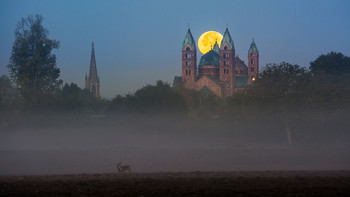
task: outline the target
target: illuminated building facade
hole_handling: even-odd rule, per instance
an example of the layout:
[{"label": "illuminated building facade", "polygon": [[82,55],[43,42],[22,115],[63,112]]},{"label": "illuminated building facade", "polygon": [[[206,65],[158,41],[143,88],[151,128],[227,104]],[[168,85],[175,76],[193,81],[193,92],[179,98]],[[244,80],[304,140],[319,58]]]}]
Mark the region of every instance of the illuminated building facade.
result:
[{"label": "illuminated building facade", "polygon": [[248,87],[255,80],[259,73],[259,52],[253,39],[252,43],[248,51],[248,66],[237,56],[235,54],[235,49],[233,41],[227,28],[220,45],[220,46],[216,43],[211,50],[202,56],[197,67],[197,51],[196,44],[191,33],[189,28],[183,42],[182,49],[182,77],[175,76],[173,86],[181,84],[186,88],[202,91],[208,93],[212,93],[220,97],[224,97],[231,96],[234,92],[242,90]]}]

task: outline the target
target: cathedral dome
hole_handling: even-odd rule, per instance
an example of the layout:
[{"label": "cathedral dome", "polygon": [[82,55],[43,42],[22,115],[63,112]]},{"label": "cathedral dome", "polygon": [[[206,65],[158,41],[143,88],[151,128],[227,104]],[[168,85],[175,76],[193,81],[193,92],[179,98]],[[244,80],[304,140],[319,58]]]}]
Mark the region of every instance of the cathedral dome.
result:
[{"label": "cathedral dome", "polygon": [[200,60],[200,62],[198,66],[211,65],[215,65],[219,66],[219,54],[213,50],[210,51],[202,56]]}]

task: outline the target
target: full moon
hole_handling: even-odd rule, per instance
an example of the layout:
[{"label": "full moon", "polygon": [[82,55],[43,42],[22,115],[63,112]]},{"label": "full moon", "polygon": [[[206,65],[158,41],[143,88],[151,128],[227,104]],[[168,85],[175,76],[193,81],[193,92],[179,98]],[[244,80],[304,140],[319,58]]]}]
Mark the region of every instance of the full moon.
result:
[{"label": "full moon", "polygon": [[219,47],[220,47],[223,36],[219,33],[215,31],[207,31],[200,36],[198,40],[198,47],[202,54],[206,54],[208,52],[214,47],[216,41],[218,43]]}]

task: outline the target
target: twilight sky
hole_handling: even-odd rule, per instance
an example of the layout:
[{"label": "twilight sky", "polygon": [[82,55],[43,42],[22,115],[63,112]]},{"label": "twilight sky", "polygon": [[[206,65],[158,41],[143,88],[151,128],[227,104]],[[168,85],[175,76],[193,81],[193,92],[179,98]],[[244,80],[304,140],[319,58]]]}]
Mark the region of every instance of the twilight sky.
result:
[{"label": "twilight sky", "polygon": [[[49,38],[59,40],[61,44],[59,50],[52,51],[57,55],[57,65],[61,70],[61,79],[67,83],[75,83],[84,89],[84,78],[89,69],[92,40],[95,44],[96,61],[101,87],[101,97],[112,98],[118,94],[131,93],[147,84],[154,84],[156,80],[160,79],[172,84],[174,75],[181,75],[181,48],[189,23],[192,34],[197,43],[199,36],[203,33],[210,30],[217,31],[223,34],[227,25],[234,42],[236,54],[247,63],[248,50],[253,37],[259,50],[260,60],[260,69],[268,63],[279,63],[283,61],[308,67],[310,62],[316,59],[320,55],[333,51],[340,52],[350,57],[350,1],[346,0],[263,0],[234,0],[202,1],[178,0],[174,1],[158,0],[121,0],[117,1],[65,0],[1,0],[0,15],[0,75],[9,73],[7,67],[14,40],[14,32],[17,24],[21,18],[33,14],[41,14],[44,18],[43,26],[49,30]],[[197,55],[199,60],[202,55],[198,50]]]}]

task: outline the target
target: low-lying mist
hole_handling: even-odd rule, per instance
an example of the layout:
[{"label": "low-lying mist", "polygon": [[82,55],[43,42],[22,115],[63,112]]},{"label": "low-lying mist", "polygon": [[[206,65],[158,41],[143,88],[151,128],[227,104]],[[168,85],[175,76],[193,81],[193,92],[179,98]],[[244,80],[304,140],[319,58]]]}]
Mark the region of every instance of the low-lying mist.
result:
[{"label": "low-lying mist", "polygon": [[245,170],[349,170],[350,160],[349,122],[347,116],[349,110],[338,110],[330,112],[306,112],[292,116],[289,127],[291,134],[289,143],[285,126],[278,114],[266,116],[262,114],[248,115],[234,115],[220,114],[206,115],[196,112],[172,114],[164,113],[160,114],[112,113],[56,113],[50,112],[2,113],[0,123],[0,175],[94,173],[111,173],[116,171],[116,164],[120,162],[131,165],[133,172],[184,171],[222,171]]}]

